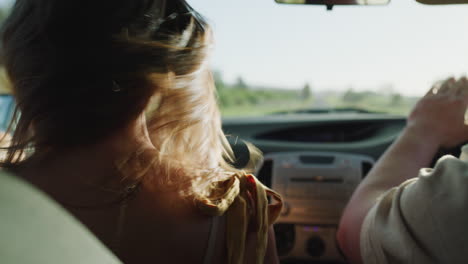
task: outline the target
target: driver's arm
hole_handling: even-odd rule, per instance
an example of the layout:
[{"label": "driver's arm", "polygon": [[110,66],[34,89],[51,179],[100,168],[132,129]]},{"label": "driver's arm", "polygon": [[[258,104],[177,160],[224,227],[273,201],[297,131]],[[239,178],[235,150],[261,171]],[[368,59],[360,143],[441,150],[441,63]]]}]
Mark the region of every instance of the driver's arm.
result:
[{"label": "driver's arm", "polygon": [[468,83],[464,77],[456,83],[454,79],[448,79],[441,87],[438,93],[434,95],[431,91],[422,99],[418,103],[408,119],[408,123],[402,134],[386,152],[356,190],[346,208],[342,217],[337,236],[339,245],[351,263],[362,263],[360,237],[364,220],[369,211],[376,203],[378,198],[393,187],[398,186],[407,180],[416,177],[420,169],[428,166],[440,147],[447,147],[454,146],[468,140],[468,129],[464,124],[464,116],[468,100]]}]

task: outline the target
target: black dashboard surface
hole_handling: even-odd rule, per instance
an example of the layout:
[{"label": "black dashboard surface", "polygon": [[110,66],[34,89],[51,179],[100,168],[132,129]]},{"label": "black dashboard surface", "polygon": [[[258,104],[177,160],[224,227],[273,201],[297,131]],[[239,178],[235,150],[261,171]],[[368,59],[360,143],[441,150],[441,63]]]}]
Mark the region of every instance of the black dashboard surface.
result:
[{"label": "black dashboard surface", "polygon": [[235,152],[240,167],[248,157],[248,152],[242,141],[251,142],[265,154],[273,152],[308,151],[328,151],[367,155],[377,160],[387,148],[398,136],[406,124],[406,118],[402,116],[397,116],[382,114],[371,114],[353,113],[347,114],[342,113],[338,114],[304,114],[276,115],[251,118],[227,119],[223,120],[223,128]]}]

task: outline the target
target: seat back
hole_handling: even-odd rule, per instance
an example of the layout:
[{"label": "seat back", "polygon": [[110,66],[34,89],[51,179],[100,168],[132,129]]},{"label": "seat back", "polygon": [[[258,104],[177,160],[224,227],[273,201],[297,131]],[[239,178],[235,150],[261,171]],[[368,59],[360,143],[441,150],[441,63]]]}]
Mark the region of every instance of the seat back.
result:
[{"label": "seat back", "polygon": [[93,263],[112,264],[117,264],[121,263],[90,231],[53,200],[46,195],[29,184],[5,172],[0,172],[0,263],[5,264],[89,264]]}]

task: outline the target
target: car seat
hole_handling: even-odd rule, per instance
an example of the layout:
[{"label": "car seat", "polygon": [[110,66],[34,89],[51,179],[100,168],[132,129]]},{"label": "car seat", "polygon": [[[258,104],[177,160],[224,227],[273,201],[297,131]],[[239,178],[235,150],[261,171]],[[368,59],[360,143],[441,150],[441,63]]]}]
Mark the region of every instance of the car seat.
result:
[{"label": "car seat", "polygon": [[34,187],[20,179],[5,172],[0,172],[0,263],[5,264],[88,264],[96,263],[103,264],[117,264],[121,263],[90,231],[58,204]]}]

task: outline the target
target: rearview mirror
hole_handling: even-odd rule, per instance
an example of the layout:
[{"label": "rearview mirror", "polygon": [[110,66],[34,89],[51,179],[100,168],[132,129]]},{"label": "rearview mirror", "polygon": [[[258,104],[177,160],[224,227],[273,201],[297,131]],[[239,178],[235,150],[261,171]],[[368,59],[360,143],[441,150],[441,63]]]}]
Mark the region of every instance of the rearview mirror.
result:
[{"label": "rearview mirror", "polygon": [[[283,4],[297,4],[318,5],[323,5],[327,6],[327,9],[331,10],[333,6],[338,5],[386,5],[391,1],[389,0],[274,0],[278,3]],[[435,1],[437,0],[433,0],[431,1]],[[453,0],[456,1],[458,0]]]}]

